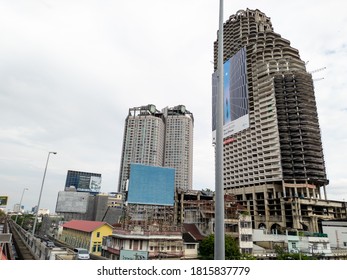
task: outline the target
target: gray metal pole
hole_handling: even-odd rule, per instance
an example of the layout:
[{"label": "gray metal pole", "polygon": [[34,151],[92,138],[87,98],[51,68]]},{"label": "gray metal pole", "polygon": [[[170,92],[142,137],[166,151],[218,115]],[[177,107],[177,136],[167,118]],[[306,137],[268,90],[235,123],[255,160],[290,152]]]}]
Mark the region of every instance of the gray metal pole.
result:
[{"label": "gray metal pole", "polygon": [[[28,190],[28,188],[24,188],[22,193],[19,205],[19,212],[21,209],[21,207],[24,194],[25,190]],[[16,220],[15,218],[15,223],[17,223],[18,216],[18,212],[17,211]]]},{"label": "gray metal pole", "polygon": [[220,0],[219,21],[218,44],[218,63],[217,67],[218,75],[218,90],[217,97],[216,120],[216,148],[215,155],[216,159],[215,170],[215,233],[214,256],[214,260],[224,260],[225,258],[224,213],[224,199],[223,166],[223,84],[224,80],[223,57],[223,0]]},{"label": "gray metal pole", "polygon": [[48,155],[44,172],[44,174],[40,191],[39,198],[36,211],[35,219],[32,231],[32,236],[34,236],[37,222],[39,209],[40,205],[41,198],[44,184],[47,168],[50,155],[51,154],[56,154],[56,152],[49,152]]}]

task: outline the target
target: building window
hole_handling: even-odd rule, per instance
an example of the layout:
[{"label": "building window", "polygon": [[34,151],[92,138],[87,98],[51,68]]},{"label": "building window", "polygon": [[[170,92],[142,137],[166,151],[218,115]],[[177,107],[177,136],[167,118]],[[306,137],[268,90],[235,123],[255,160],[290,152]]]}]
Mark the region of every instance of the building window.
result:
[{"label": "building window", "polygon": [[240,223],[240,227],[243,228],[250,228],[251,227],[251,223],[250,222],[242,221]]},{"label": "building window", "polygon": [[243,254],[252,254],[252,249],[250,248],[242,248],[241,250]]},{"label": "building window", "polygon": [[187,249],[195,249],[195,244],[187,244]]},{"label": "building window", "polygon": [[241,241],[252,241],[252,235],[241,235]]},{"label": "building window", "polygon": [[96,232],[98,233],[96,235],[98,239],[100,236],[100,232]]}]

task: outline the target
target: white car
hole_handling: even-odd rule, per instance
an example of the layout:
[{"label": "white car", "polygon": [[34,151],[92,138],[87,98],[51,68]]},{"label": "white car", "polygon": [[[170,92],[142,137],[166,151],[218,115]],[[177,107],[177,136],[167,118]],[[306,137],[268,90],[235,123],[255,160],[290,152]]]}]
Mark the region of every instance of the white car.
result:
[{"label": "white car", "polygon": [[56,247],[55,246],[54,242],[50,241],[46,241],[46,246],[50,248]]},{"label": "white car", "polygon": [[82,260],[86,260],[90,259],[90,255],[87,249],[83,248],[75,248],[74,251],[77,255],[77,259]]}]

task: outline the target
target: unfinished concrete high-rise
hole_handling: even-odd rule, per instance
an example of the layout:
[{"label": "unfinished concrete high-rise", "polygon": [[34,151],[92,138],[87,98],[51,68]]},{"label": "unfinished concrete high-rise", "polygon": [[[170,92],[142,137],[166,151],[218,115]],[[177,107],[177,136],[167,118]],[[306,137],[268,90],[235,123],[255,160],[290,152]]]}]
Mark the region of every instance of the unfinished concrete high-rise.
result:
[{"label": "unfinished concrete high-rise", "polygon": [[[346,217],[346,205],[342,202],[327,200],[326,189],[328,182],[326,172],[312,76],[306,69],[305,62],[300,58],[299,51],[291,46],[289,41],[274,31],[269,17],[259,10],[245,9],[231,15],[224,25],[224,49],[225,75],[229,75],[228,84],[224,83],[224,88],[228,88],[228,92],[224,91],[225,105],[224,122],[231,122],[241,116],[242,122],[234,124],[224,131],[229,130],[229,134],[225,134],[223,152],[223,171],[225,192],[234,194],[239,202],[248,208],[252,216],[253,228],[266,228],[279,231],[290,228],[301,230],[318,231],[317,219],[330,219]],[[218,38],[214,43],[214,68],[217,69],[218,51]]]}]

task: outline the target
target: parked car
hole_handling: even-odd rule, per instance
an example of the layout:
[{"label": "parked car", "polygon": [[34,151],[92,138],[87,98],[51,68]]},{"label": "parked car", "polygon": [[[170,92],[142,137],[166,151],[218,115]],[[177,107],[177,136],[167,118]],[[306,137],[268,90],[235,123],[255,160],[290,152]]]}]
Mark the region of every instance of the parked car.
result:
[{"label": "parked car", "polygon": [[76,248],[73,250],[77,255],[77,259],[82,260],[86,260],[90,259],[90,255],[87,249],[83,248]]},{"label": "parked car", "polygon": [[55,246],[54,242],[50,241],[46,241],[46,246],[50,248],[56,247]]}]

